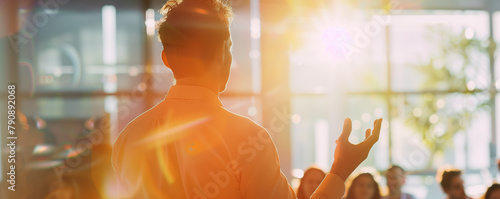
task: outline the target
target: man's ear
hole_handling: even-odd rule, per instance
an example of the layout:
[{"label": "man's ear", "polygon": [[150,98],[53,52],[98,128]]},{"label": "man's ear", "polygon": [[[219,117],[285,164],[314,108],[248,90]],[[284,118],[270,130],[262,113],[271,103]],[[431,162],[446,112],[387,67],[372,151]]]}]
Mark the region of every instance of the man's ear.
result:
[{"label": "man's ear", "polygon": [[164,50],[162,50],[161,55],[162,61],[167,68],[171,69],[168,63],[168,61]]}]

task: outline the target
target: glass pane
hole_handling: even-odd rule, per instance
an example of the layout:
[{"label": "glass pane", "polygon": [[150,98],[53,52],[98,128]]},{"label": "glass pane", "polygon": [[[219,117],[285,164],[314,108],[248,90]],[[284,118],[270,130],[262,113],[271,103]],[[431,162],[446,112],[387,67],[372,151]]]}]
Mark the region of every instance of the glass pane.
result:
[{"label": "glass pane", "polygon": [[[332,82],[334,74],[333,64],[324,48],[317,48],[322,46],[322,42],[321,37],[318,37],[319,32],[306,32],[304,35],[307,44],[301,48],[294,51],[290,56],[290,86],[293,93],[324,93],[329,90],[330,86],[334,86]],[[308,30],[305,27],[304,30]]]},{"label": "glass pane", "polygon": [[392,68],[391,84],[394,90],[399,91],[451,90],[459,90],[463,91],[488,88],[490,80],[489,73],[489,62],[487,50],[489,31],[487,13],[482,11],[407,11],[392,17],[391,24],[390,40],[391,44],[390,48]]},{"label": "glass pane", "polygon": [[[498,143],[500,143],[500,94],[497,94],[496,97],[496,122],[495,120],[496,128],[496,144],[497,142],[496,149],[497,159],[500,159],[500,147],[498,147]],[[497,172],[497,178],[499,178],[500,180],[500,174],[499,176]]]},{"label": "glass pane", "polygon": [[[369,11],[350,10],[346,15],[342,16],[345,10],[335,10],[336,14],[331,16],[325,13],[333,12],[326,7],[324,12],[311,12],[309,16],[299,18],[297,22],[297,40],[290,55],[290,86],[293,93],[325,93],[330,92],[334,89],[347,89],[352,92],[381,91],[387,88],[387,61],[385,35],[385,26],[376,22]],[[367,31],[366,27],[371,27],[375,29]]]},{"label": "glass pane", "polygon": [[[491,123],[490,114],[488,106],[488,95],[484,93],[468,94],[457,94],[437,95],[430,94],[416,95],[399,95],[393,98],[392,101],[394,108],[391,125],[392,131],[392,155],[394,163],[404,166],[408,170],[433,170],[447,164],[452,165],[460,169],[485,169],[489,168],[489,144],[491,137]],[[473,154],[485,154],[480,156]]]},{"label": "glass pane", "polygon": [[494,54],[495,58],[495,75],[494,73],[495,79],[495,84],[497,91],[500,91],[500,61],[497,59],[499,58],[498,53],[498,44],[500,44],[500,12],[494,12],[493,17],[493,33],[494,33],[493,37],[495,41],[497,46],[496,53]]},{"label": "glass pane", "polygon": [[142,78],[139,74],[143,67],[144,57],[144,19],[140,1],[129,1],[115,5],[106,5],[96,2],[83,5],[75,1],[70,1],[56,10],[48,10],[38,7],[39,4],[34,4],[33,11],[29,12],[21,12],[20,21],[25,29],[29,29],[34,15],[38,16],[42,13],[51,16],[41,25],[37,26],[36,31],[33,35],[28,36],[23,31],[19,34],[20,44],[19,59],[20,77],[23,81],[19,85],[22,91],[31,93],[35,92],[88,91],[102,91],[112,93],[121,90],[128,90],[131,86],[139,83]]},{"label": "glass pane", "polygon": [[334,142],[332,137],[340,135],[340,132],[336,131],[330,121],[330,117],[329,112],[331,108],[328,102],[328,98],[323,96],[312,97],[302,96],[297,96],[292,98],[291,105],[291,122],[290,126],[291,130],[292,162],[292,168],[300,169],[304,169],[314,164],[325,170],[329,169],[333,160],[333,154],[332,149]]},{"label": "glass pane", "polygon": [[20,110],[28,117],[33,117],[37,116],[44,119],[72,118],[87,118],[96,115],[101,115],[105,107],[104,104],[104,97],[72,97],[68,98],[56,97],[44,97],[35,99],[34,98],[28,99],[24,99],[20,105]]},{"label": "glass pane", "polygon": [[253,93],[253,81],[262,81],[259,79],[254,79],[260,77],[260,75],[254,73],[255,67],[251,64],[255,60],[251,58],[252,42],[255,39],[251,37],[251,20],[254,20],[251,15],[250,1],[239,1],[233,5],[234,18],[230,28],[231,28],[231,36],[233,43],[232,51],[233,61],[231,67],[231,73],[226,92],[249,93]]},{"label": "glass pane", "polygon": [[384,95],[352,95],[348,97],[348,117],[352,118],[353,129],[349,140],[353,143],[358,143],[365,139],[365,129],[373,129],[373,121],[378,118],[384,118],[378,143],[374,147],[371,151],[367,159],[362,163],[360,167],[373,167],[379,170],[385,170],[389,165],[389,144],[388,136],[389,130],[388,126],[389,122],[387,116],[388,114],[387,101]]}]

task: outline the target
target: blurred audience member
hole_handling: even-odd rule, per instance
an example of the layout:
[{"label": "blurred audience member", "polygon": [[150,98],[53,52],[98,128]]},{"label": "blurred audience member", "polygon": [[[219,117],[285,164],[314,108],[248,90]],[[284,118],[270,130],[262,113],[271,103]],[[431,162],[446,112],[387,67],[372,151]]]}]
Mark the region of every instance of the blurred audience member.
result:
[{"label": "blurred audience member", "polygon": [[402,191],[402,187],[405,183],[406,177],[405,171],[400,166],[394,165],[388,169],[386,173],[387,183],[387,184],[389,191],[388,195],[383,198],[388,199],[413,199],[415,198],[411,195],[407,193],[403,193]]},{"label": "blurred audience member", "polygon": [[77,199],[79,195],[77,189],[78,191],[78,187],[75,181],[73,180],[63,178],[58,180],[53,181],[50,185],[50,194],[45,198],[50,199]]},{"label": "blurred audience member", "polygon": [[320,185],[322,181],[325,177],[325,172],[318,168],[314,167],[310,167],[305,171],[303,176],[300,182],[300,184],[297,190],[297,198],[300,199],[309,199],[319,185]]},{"label": "blurred audience member", "polygon": [[464,181],[461,177],[461,171],[459,170],[454,169],[452,170],[446,170],[442,172],[441,181],[440,179],[440,184],[443,190],[447,196],[447,199],[468,199],[470,198],[466,196],[464,185]]},{"label": "blurred audience member", "polygon": [[378,183],[375,180],[372,174],[368,173],[363,173],[354,178],[353,180],[345,198],[346,199],[381,199],[381,196]]},{"label": "blurred audience member", "polygon": [[484,199],[500,199],[500,184],[494,183],[496,184],[491,185],[487,190],[484,196]]}]

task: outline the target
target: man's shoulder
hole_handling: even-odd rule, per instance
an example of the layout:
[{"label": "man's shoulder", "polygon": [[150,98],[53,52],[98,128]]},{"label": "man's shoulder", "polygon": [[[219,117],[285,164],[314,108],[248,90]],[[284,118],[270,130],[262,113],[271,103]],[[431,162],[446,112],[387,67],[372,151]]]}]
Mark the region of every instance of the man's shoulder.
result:
[{"label": "man's shoulder", "polygon": [[126,125],[123,131],[128,130],[130,130],[136,128],[142,129],[154,126],[154,121],[158,120],[162,118],[163,118],[165,113],[168,113],[169,110],[167,110],[168,108],[164,105],[168,105],[165,103],[158,103],[158,104],[151,108],[143,112],[137,116]]},{"label": "man's shoulder", "polygon": [[[230,133],[233,140],[240,140],[245,141],[249,139],[257,139],[261,140],[266,144],[272,144],[273,142],[271,137],[268,131],[262,126],[251,119],[247,117],[227,111],[231,114],[228,119],[228,127],[232,132]],[[235,138],[238,137],[239,139]]]},{"label": "man's shoulder", "polygon": [[134,133],[132,132],[143,131],[153,128],[156,120],[160,119],[159,114],[158,116],[159,111],[158,109],[159,109],[158,105],[154,107],[153,107],[137,116],[129,122],[128,123],[120,132],[118,136],[115,141],[115,145],[119,141],[117,140],[122,139],[130,134],[133,135]]},{"label": "man's shoulder", "polygon": [[247,130],[252,132],[264,130],[265,131],[264,127],[263,127],[257,123],[253,120],[245,116],[240,115],[227,110],[225,110],[229,113],[228,120],[229,125],[230,125],[238,129]]},{"label": "man's shoulder", "polygon": [[143,130],[149,128],[150,126],[148,119],[148,116],[145,111],[144,113],[143,113],[130,121],[123,129],[120,133],[120,135],[122,134],[126,134],[127,132],[134,131],[141,129]]}]

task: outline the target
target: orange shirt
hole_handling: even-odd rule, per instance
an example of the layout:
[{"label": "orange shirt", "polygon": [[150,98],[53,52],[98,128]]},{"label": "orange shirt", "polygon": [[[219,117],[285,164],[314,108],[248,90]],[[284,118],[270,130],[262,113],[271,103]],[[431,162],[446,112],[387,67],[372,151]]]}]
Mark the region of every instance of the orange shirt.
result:
[{"label": "orange shirt", "polygon": [[[171,87],[164,101],[142,114],[128,124],[118,137],[113,145],[112,162],[115,170],[124,189],[121,193],[131,198],[194,199],[207,199],[211,198],[230,199],[248,198],[257,199],[292,199],[297,197],[280,169],[279,158],[273,141],[265,129],[247,118],[230,112],[224,108],[216,93],[202,87],[180,85],[176,85]],[[334,174],[329,173],[312,198],[341,198],[345,189],[343,181]]]}]

